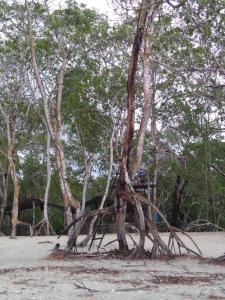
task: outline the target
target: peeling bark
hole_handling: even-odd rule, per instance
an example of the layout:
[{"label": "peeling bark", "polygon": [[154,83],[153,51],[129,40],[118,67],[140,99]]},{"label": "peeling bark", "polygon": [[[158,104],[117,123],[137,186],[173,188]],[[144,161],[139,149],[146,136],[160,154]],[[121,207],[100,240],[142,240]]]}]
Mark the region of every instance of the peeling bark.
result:
[{"label": "peeling bark", "polygon": [[[127,195],[127,191],[131,193],[128,186],[128,182],[130,182],[129,175],[133,175],[128,173],[132,172],[129,164],[131,147],[132,142],[133,138],[134,124],[135,106],[135,83],[137,67],[138,60],[139,54],[141,47],[145,26],[148,14],[147,6],[149,5],[150,1],[146,0],[143,0],[141,6],[138,17],[136,31],[133,43],[132,51],[129,66],[128,73],[127,92],[128,90],[127,103],[127,126],[124,139],[122,156],[120,166],[120,175],[117,188],[117,197],[115,205],[116,213],[117,235],[119,243],[119,248],[121,251],[128,250],[128,247],[126,239],[125,230],[126,204],[127,198],[123,195]],[[141,213],[142,209],[139,204],[136,204],[136,207],[138,214],[140,232],[144,231],[143,224],[143,214]],[[141,233],[139,244],[141,246],[140,253],[143,249],[143,236]]]},{"label": "peeling bark", "polygon": [[137,138],[137,145],[135,155],[133,158],[132,165],[132,172],[133,176],[135,176],[140,166],[142,159],[143,149],[144,145],[144,141],[148,124],[149,122],[151,106],[152,96],[152,92],[150,80],[151,65],[150,60],[151,46],[150,37],[147,33],[144,40],[144,50],[143,71],[143,86],[144,98],[144,102],[142,110],[142,116]]}]

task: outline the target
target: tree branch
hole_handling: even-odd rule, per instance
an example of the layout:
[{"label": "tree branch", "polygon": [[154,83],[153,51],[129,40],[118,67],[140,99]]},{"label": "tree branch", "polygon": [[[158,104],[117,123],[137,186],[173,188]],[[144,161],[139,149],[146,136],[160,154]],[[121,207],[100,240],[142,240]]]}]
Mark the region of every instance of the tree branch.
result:
[{"label": "tree branch", "polygon": [[168,4],[172,7],[174,8],[178,8],[184,5],[187,1],[188,0],[181,0],[178,4],[174,5],[174,4],[169,1],[171,0],[166,0],[167,4]]}]

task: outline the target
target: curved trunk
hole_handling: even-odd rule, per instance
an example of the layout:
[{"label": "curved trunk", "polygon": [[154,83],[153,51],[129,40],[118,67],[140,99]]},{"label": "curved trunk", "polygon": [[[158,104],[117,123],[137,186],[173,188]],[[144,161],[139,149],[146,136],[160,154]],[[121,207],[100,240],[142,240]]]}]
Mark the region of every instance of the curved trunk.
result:
[{"label": "curved trunk", "polygon": [[[125,229],[126,205],[126,201],[129,201],[129,195],[131,192],[129,189],[127,181],[129,181],[129,176],[133,177],[132,174],[127,174],[132,172],[129,165],[130,154],[133,137],[134,126],[135,104],[135,83],[137,67],[138,59],[144,32],[145,28],[145,24],[147,19],[148,13],[148,6],[150,2],[149,0],[143,0],[141,6],[138,17],[136,31],[133,43],[132,52],[129,65],[128,74],[127,91],[128,89],[127,106],[127,127],[126,131],[123,145],[123,149],[120,167],[120,174],[117,192],[116,211],[117,234],[119,243],[119,248],[122,252],[128,248],[126,240]],[[139,221],[143,218],[140,215],[142,208],[138,207],[137,211],[139,216]],[[142,229],[142,223],[139,222],[139,225]],[[141,233],[140,238],[142,240],[143,237]],[[143,244],[142,241],[138,244]]]},{"label": "curved trunk", "polygon": [[[31,49],[32,63],[34,71],[35,77],[44,105],[45,116],[49,132],[50,132],[54,143],[55,151],[55,155],[57,170],[59,178],[60,186],[65,208],[65,216],[67,225],[72,222],[73,219],[71,206],[76,209],[76,214],[79,215],[80,213],[80,207],[79,202],[76,201],[72,195],[67,178],[66,166],[64,154],[61,143],[61,108],[63,85],[64,78],[64,74],[67,62],[67,56],[65,52],[64,42],[62,36],[57,32],[55,32],[59,50],[61,61],[61,66],[57,77],[56,88],[56,99],[54,104],[55,114],[54,118],[55,122],[54,127],[52,123],[49,106],[49,97],[46,91],[46,84],[42,79],[36,57],[36,48],[33,35],[32,24],[32,19],[31,12],[28,0],[25,0],[26,7],[27,11],[28,29],[30,45]],[[73,247],[74,243],[73,239],[75,232],[75,228],[71,227],[68,234],[68,244]]]}]

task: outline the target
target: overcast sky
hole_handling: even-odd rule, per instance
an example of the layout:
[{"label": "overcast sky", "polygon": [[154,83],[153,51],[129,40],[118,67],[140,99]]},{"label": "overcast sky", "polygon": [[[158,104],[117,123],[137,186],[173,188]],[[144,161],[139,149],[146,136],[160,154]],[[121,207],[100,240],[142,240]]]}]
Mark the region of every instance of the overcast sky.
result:
[{"label": "overcast sky", "polygon": [[[90,8],[94,8],[98,10],[100,12],[109,15],[109,16],[113,14],[112,3],[111,5],[111,0],[76,0],[76,2],[80,4],[81,3],[85,4]],[[59,6],[61,4],[62,6],[65,2],[65,0],[49,0],[49,3],[52,8],[55,7]]]}]

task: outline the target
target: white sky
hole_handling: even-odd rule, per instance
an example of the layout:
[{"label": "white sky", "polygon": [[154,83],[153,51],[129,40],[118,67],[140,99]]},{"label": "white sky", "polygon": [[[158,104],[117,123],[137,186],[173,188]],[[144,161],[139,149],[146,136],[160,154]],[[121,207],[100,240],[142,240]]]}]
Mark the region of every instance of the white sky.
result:
[{"label": "white sky", "polygon": [[[113,15],[112,2],[111,0],[77,0],[75,1],[79,4],[82,3],[87,5],[88,8],[93,8],[97,9],[100,13],[103,13],[109,16],[111,16]],[[62,7],[65,2],[65,0],[49,0],[49,2],[48,2],[52,9],[53,8],[62,5]]]}]

